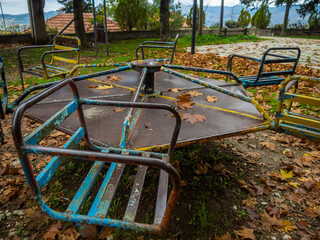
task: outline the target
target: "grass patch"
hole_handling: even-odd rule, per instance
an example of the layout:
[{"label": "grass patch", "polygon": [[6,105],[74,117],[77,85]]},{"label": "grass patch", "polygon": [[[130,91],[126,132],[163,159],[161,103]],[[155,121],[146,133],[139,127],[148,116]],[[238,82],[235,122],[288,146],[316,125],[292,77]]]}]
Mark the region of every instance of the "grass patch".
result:
[{"label": "grass patch", "polygon": [[[251,41],[249,42],[254,42],[262,40],[263,39],[256,36],[248,35],[227,36],[220,36],[216,34],[211,34],[213,35],[208,34],[210,35],[197,36],[196,39],[196,44],[197,46],[206,45],[213,45],[224,44],[240,42],[246,42]],[[179,42],[178,42],[180,46],[186,47],[190,46],[191,42],[191,35],[188,35],[184,37],[179,39]]]}]

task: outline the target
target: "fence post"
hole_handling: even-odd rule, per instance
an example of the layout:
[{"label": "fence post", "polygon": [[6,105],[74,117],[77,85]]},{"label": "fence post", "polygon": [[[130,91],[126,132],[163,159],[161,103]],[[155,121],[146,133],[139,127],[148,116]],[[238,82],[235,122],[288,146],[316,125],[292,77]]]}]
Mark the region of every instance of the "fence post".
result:
[{"label": "fence post", "polygon": [[227,36],[227,29],[226,27],[224,31],[225,37]]}]

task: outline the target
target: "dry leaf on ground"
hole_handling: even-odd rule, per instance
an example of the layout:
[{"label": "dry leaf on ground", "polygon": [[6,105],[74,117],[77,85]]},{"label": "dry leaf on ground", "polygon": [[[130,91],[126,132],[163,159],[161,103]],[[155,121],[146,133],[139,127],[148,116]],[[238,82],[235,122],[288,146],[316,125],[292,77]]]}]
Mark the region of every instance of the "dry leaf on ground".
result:
[{"label": "dry leaf on ground", "polygon": [[218,100],[219,99],[215,96],[207,96],[206,99],[208,102],[217,102]]},{"label": "dry leaf on ground", "polygon": [[184,110],[194,108],[192,107],[193,103],[191,100],[191,96],[184,93],[180,94],[182,95],[177,96],[178,102],[177,100],[178,107]]},{"label": "dry leaf on ground", "polygon": [[182,119],[183,119],[192,124],[196,123],[197,122],[203,123],[207,118],[205,116],[197,114],[184,113],[183,115],[182,113]]},{"label": "dry leaf on ground", "polygon": [[264,147],[265,147],[270,150],[273,151],[274,151],[276,146],[275,145],[275,144],[268,142],[261,142],[260,144]]},{"label": "dry leaf on ground", "polygon": [[118,112],[122,112],[126,109],[121,107],[117,107],[113,109],[115,110],[113,111]]},{"label": "dry leaf on ground", "polygon": [[203,95],[203,93],[196,91],[188,91],[187,94],[188,94],[192,97],[194,97]]},{"label": "dry leaf on ground", "polygon": [[273,226],[278,227],[283,227],[283,223],[282,221],[277,219],[276,216],[271,217],[269,214],[265,213],[264,214],[260,214],[260,218],[263,226],[267,228],[266,229],[270,232]]},{"label": "dry leaf on ground", "polygon": [[248,228],[242,227],[242,229],[234,231],[235,234],[245,239],[250,239],[254,240],[256,239],[254,233],[254,229],[250,229]]},{"label": "dry leaf on ground", "polygon": [[166,90],[173,92],[177,92],[176,93],[182,90],[182,88],[170,88]]}]

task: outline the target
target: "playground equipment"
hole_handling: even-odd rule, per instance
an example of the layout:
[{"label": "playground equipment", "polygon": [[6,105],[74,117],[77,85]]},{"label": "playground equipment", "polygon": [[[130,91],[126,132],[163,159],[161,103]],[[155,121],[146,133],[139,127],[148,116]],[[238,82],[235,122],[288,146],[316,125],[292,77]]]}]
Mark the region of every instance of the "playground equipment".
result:
[{"label": "playground equipment", "polygon": [[[38,76],[43,77],[47,79],[55,77],[59,77],[64,78],[71,70],[52,65],[57,61],[74,64],[79,64],[80,60],[80,50],[81,44],[79,38],[69,36],[59,35],[54,38],[53,44],[45,45],[28,46],[20,47],[17,54],[18,56],[19,67],[19,71],[21,82],[22,87],[24,91],[23,72]],[[44,52],[41,57],[41,65],[25,69],[23,65],[21,56],[21,52],[28,49],[35,49],[37,48],[42,48],[46,49],[51,48],[51,50]],[[73,41],[76,45],[75,47],[69,46],[59,45],[58,42],[60,40],[68,40],[66,39]],[[72,58],[57,56],[63,53],[75,53],[75,58]],[[51,62],[48,64],[45,63],[45,59],[46,55],[51,55]]]},{"label": "playground equipment", "polygon": [[[295,47],[281,47],[277,48],[271,48],[265,51],[265,52],[261,59],[258,59],[251,57],[241,55],[233,54],[228,57],[228,63],[227,67],[228,71],[232,71],[232,62],[234,58],[240,58],[258,62],[260,62],[260,66],[257,75],[251,76],[240,76],[239,80],[245,88],[252,87],[271,85],[277,85],[281,83],[286,78],[280,76],[290,76],[294,74],[297,65],[300,57],[301,52],[299,48]],[[265,67],[269,64],[274,64],[272,63],[285,64],[292,64],[290,69],[282,71],[283,70],[266,71]],[[296,54],[293,57],[289,56],[290,52]],[[287,55],[282,55],[284,51]]]},{"label": "playground equipment", "polygon": [[[3,98],[2,100],[0,96],[0,119],[4,119],[5,117],[5,112],[7,107],[8,97],[6,82],[6,78],[5,77],[3,61],[1,55],[0,57],[0,67],[1,77],[0,86],[3,90]],[[0,143],[3,143],[4,141],[4,135],[1,123],[1,120],[0,123]]]},{"label": "playground equipment", "polygon": [[[14,112],[12,129],[14,141],[27,179],[39,207],[53,218],[77,223],[83,236],[97,235],[99,230],[95,225],[130,229],[158,234],[163,234],[167,231],[171,215],[177,201],[181,184],[179,174],[172,165],[170,161],[174,148],[207,141],[269,129],[320,141],[320,131],[319,116],[310,117],[294,113],[292,109],[294,101],[319,107],[320,101],[317,97],[303,96],[297,92],[299,82],[305,81],[319,85],[320,79],[292,76],[282,83],[276,117],[274,121],[268,114],[254,99],[250,98],[237,77],[232,72],[176,65],[170,64],[172,59],[157,59],[137,60],[129,63],[81,65],[76,67],[118,67],[113,69],[75,77],[60,81],[30,88],[16,103],[20,103]],[[58,210],[49,205],[42,197],[41,192],[45,187],[54,184],[54,178],[60,167],[73,160],[77,161],[86,160],[94,162],[87,174],[81,179],[75,174],[72,179],[78,179],[78,188],[73,194],[69,203]],[[36,178],[29,159],[30,154],[51,155],[52,159]],[[43,122],[40,127],[23,139],[21,129],[21,125],[23,114]],[[55,128],[72,135],[63,145],[58,141],[53,147],[45,141]],[[233,83],[190,75],[184,72],[201,72],[217,74],[231,78],[239,82]],[[150,175],[159,177],[155,184],[158,188],[153,202],[143,203],[143,195],[150,190]],[[31,98],[21,102],[32,90],[49,88]],[[122,204],[124,211],[120,214],[112,215],[111,209],[118,204]],[[131,192],[118,198],[119,192],[123,193],[122,181]],[[125,172],[128,168],[134,179],[128,182]],[[154,222],[150,223],[145,216],[151,216]],[[148,46],[148,42],[137,49]],[[86,147],[78,147],[84,142]]]}]

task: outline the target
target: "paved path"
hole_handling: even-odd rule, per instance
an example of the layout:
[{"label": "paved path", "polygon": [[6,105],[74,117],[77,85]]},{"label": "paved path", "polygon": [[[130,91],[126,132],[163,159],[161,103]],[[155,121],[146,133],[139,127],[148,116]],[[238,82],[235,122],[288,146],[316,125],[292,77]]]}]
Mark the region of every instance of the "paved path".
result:
[{"label": "paved path", "polygon": [[[289,38],[275,37],[268,37],[268,40],[257,42],[247,42],[227,44],[215,45],[209,45],[196,47],[196,53],[214,53],[218,54],[222,56],[227,56],[231,54],[237,54],[250,56],[255,57],[261,59],[262,55],[268,48],[275,47],[299,47],[301,50],[301,55],[299,63],[315,68],[320,68],[320,40],[308,39]],[[190,51],[190,48],[187,49]]]}]

